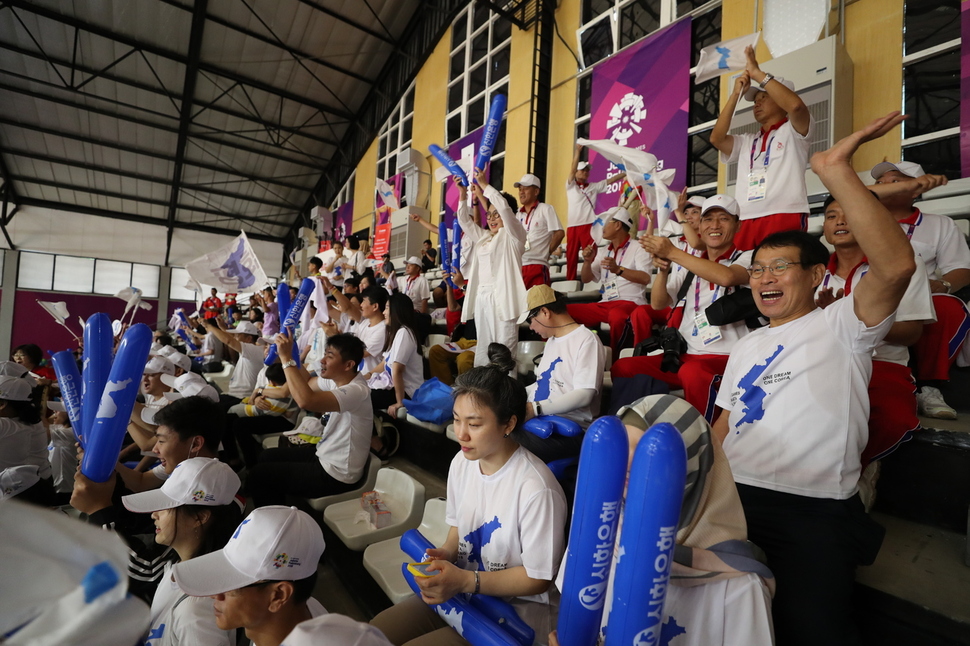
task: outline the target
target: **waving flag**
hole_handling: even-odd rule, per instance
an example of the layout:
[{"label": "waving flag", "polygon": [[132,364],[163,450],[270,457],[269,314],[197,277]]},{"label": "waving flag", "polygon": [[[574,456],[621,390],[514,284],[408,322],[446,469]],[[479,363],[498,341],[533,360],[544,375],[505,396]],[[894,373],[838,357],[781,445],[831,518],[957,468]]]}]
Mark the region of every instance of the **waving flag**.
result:
[{"label": "waving flag", "polygon": [[384,179],[376,178],[376,188],[384,204],[391,209],[397,211],[400,207],[399,202],[392,188]]},{"label": "waving flag", "polygon": [[676,208],[678,194],[668,187],[674,180],[676,169],[660,169],[656,156],[648,152],[621,146],[610,140],[590,140],[579,138],[577,142],[602,155],[626,173],[627,181],[636,188],[644,202],[657,213],[657,228],[662,227],[669,218],[670,213]]},{"label": "waving flag", "polygon": [[245,233],[241,232],[239,236],[227,245],[206,254],[186,264],[185,268],[194,283],[215,287],[221,292],[234,293],[251,293],[257,291],[268,283],[267,277]]},{"label": "waving flag", "polygon": [[706,47],[701,50],[695,73],[695,84],[699,84],[726,73],[744,70],[746,65],[745,49],[749,46],[755,47],[760,37],[760,31],[755,33]]},{"label": "waving flag", "polygon": [[152,307],[149,303],[141,302],[142,290],[134,287],[126,287],[118,292],[114,297],[127,301],[126,307],[123,316],[128,314],[132,308],[140,308],[151,311]]},{"label": "waving flag", "polygon": [[[58,324],[62,326],[77,340],[80,338],[67,326],[66,320],[70,316],[65,302],[50,302],[38,300],[36,302],[55,319]],[[82,323],[82,331],[83,329],[83,321]]]}]

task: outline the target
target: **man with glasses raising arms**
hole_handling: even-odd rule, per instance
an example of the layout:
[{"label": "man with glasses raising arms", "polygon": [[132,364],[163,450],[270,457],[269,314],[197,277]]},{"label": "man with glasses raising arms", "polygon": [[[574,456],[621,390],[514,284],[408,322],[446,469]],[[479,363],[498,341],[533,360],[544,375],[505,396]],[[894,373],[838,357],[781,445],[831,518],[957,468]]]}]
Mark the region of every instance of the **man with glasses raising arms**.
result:
[{"label": "man with glasses raising arms", "polygon": [[858,644],[858,633],[852,621],[851,598],[855,566],[873,562],[885,531],[866,516],[858,494],[861,453],[866,444],[869,407],[867,385],[872,371],[872,350],[891,328],[897,308],[916,266],[911,246],[887,209],[866,189],[851,166],[851,156],[859,146],[888,132],[904,119],[897,111],[877,120],[812,158],[812,168],[841,205],[871,268],[849,295],[824,309],[817,308],[814,295],[825,274],[829,253],[816,238],[795,230],[772,234],[757,246],[749,273],[755,303],[771,324],[742,338],[733,348],[716,403],[724,410],[714,425],[715,435],[724,445],[744,508],[750,540],[763,549],[779,586],[772,606],[778,644]]}]

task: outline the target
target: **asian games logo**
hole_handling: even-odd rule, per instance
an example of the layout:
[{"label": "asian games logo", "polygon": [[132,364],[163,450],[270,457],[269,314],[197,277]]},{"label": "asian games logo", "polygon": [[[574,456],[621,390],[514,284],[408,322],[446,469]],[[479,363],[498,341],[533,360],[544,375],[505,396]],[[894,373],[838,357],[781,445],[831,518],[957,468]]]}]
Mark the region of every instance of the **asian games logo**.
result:
[{"label": "asian games logo", "polygon": [[205,491],[201,489],[194,492],[193,491],[192,498],[193,502],[197,502],[205,497]]},{"label": "asian games logo", "polygon": [[626,146],[630,137],[642,131],[642,129],[638,124],[646,118],[647,114],[642,95],[629,92],[611,108],[606,125],[610,138],[619,145]]},{"label": "asian games logo", "polygon": [[273,562],[273,567],[278,569],[285,566],[290,557],[284,552],[276,555]]}]

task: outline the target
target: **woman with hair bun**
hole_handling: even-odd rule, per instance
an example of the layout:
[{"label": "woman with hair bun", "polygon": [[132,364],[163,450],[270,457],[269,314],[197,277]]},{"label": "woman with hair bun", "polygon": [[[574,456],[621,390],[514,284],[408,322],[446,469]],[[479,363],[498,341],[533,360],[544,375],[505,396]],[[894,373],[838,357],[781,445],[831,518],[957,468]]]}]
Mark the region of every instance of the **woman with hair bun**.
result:
[{"label": "woman with hair bun", "polygon": [[488,346],[489,365],[477,367],[459,376],[454,387],[454,428],[462,451],[452,460],[447,485],[446,521],[451,529],[443,546],[428,550],[433,576],[417,579],[421,593],[379,614],[372,622],[397,646],[422,637],[420,644],[459,644],[466,643],[430,608],[459,594],[478,593],[510,599],[520,617],[536,631],[536,644],[543,644],[555,622],[558,594],[551,586],[564,551],[566,503],[563,491],[546,465],[510,437],[525,419],[526,395],[523,385],[507,375],[515,365],[508,348],[495,342]]}]

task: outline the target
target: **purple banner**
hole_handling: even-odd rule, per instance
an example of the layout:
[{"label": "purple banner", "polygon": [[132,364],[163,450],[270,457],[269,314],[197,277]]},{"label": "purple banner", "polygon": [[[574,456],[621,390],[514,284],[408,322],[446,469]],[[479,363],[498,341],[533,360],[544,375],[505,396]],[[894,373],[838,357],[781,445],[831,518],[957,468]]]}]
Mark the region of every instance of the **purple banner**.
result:
[{"label": "purple banner", "polygon": [[[449,156],[455,161],[464,166],[461,160],[463,156],[471,160],[475,159],[484,128],[482,127],[473,131],[450,145],[447,150]],[[459,190],[450,176],[447,180],[447,186],[445,200],[445,221],[450,229],[453,223],[454,215],[457,210],[459,201]],[[485,226],[484,211],[480,209],[480,215],[483,226]],[[469,173],[469,180],[472,180],[473,173]]]},{"label": "purple banner", "polygon": [[[684,187],[687,176],[688,116],[690,81],[691,24],[689,19],[684,19],[597,65],[593,71],[592,90],[592,108],[589,138],[593,140],[610,139],[620,145],[648,152],[656,156],[664,168],[674,168],[678,172],[670,188],[680,191]],[[616,167],[600,155],[590,151],[591,181],[598,181],[617,171]],[[616,204],[621,184],[617,183],[598,197],[597,210],[601,213]]]},{"label": "purple banner", "polygon": [[354,202],[352,200],[338,207],[334,215],[334,240],[343,241],[350,235],[353,230],[353,208]]},{"label": "purple banner", "polygon": [[963,178],[970,176],[970,0],[965,0],[961,4],[961,72],[960,143],[962,174]]}]

